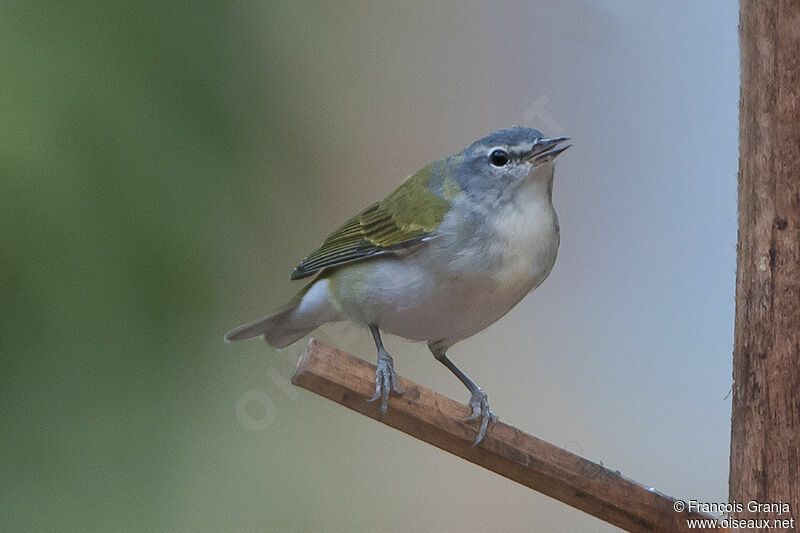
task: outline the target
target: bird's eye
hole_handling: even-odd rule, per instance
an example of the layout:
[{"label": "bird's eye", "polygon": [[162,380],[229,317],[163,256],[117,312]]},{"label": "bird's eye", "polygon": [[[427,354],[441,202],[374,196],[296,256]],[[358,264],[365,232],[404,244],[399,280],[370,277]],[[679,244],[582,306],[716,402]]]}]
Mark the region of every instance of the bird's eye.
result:
[{"label": "bird's eye", "polygon": [[490,161],[493,166],[500,167],[504,166],[508,163],[509,159],[509,155],[507,151],[501,149],[497,149],[492,151],[489,157]]}]

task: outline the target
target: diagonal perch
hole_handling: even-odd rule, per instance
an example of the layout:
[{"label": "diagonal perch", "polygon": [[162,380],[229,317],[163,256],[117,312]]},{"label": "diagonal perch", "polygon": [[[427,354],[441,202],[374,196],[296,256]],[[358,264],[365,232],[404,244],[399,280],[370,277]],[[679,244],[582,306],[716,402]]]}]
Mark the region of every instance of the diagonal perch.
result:
[{"label": "diagonal perch", "polygon": [[[464,405],[399,377],[399,386],[406,394],[391,397],[388,411],[381,418],[378,404],[365,401],[374,393],[375,366],[310,338],[292,378],[293,383],[397,429],[610,523],[630,531],[689,531],[687,519],[706,519],[711,517],[686,510],[677,513],[675,499],[636,483],[605,467],[582,458],[501,422],[492,426],[480,445],[472,448],[477,427],[474,422],[463,422],[470,410]],[[703,530],[723,530],[709,527]]]}]

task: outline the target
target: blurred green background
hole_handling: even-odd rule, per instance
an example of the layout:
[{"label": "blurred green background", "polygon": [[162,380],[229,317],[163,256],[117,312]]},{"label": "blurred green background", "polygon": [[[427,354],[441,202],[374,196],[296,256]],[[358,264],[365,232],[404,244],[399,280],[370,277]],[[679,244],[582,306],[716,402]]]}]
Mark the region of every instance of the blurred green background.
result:
[{"label": "blurred green background", "polygon": [[[498,324],[453,349],[451,357],[487,391],[501,419],[680,498],[726,502],[735,243],[737,51],[735,2],[575,2],[81,2],[0,2],[0,401],[2,405],[0,522],[4,531],[117,531],[611,531],[610,526],[289,385],[289,379],[302,342],[280,353],[259,342],[222,345],[224,331],[276,308],[298,288],[287,280],[292,267],[340,222],[393,189],[405,176],[496,128],[519,124],[574,138],[574,146],[558,163],[554,200],[563,226],[561,255],[549,280]],[[463,401],[466,391],[422,346],[389,337],[387,344],[402,375]],[[322,328],[316,336],[370,360],[375,358],[369,335],[345,324]]]}]

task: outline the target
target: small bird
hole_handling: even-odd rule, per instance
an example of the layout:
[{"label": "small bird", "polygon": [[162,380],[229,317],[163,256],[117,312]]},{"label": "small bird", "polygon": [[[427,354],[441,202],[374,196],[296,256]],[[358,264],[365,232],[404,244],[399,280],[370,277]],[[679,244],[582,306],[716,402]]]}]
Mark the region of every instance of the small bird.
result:
[{"label": "small bird", "polygon": [[489,407],[487,395],[448,358],[447,351],[455,343],[476,334],[498,320],[547,278],[555,262],[560,240],[558,220],[552,202],[554,159],[570,146],[560,146],[568,137],[547,138],[535,128],[514,127],[497,131],[415,173],[388,196],[348,220],[295,268],[290,279],[312,278],[295,297],[271,315],[236,328],[225,335],[226,342],[262,336],[275,348],[285,348],[327,322],[349,320],[370,329],[378,352],[374,395],[368,401],[381,400],[380,411],[385,414],[392,391],[400,395],[392,358],[382,343],[381,330],[414,341],[426,341],[432,354],[469,389],[472,413],[466,420],[481,419],[474,446],[479,444],[496,417]]}]

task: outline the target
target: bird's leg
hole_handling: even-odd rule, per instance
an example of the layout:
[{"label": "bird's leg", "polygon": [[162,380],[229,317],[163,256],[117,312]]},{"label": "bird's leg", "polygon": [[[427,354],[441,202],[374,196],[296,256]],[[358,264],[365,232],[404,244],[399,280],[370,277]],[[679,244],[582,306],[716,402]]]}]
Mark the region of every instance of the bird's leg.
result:
[{"label": "bird's leg", "polygon": [[375,382],[376,386],[374,395],[367,401],[371,402],[381,398],[381,413],[385,413],[387,409],[390,393],[393,391],[398,394],[404,394],[397,386],[397,375],[393,367],[393,359],[385,349],[383,345],[377,325],[369,325],[373,337],[378,351],[378,355]]},{"label": "bird's leg", "polygon": [[481,419],[481,424],[475,441],[473,447],[478,445],[482,440],[486,433],[490,421],[494,424],[497,420],[497,416],[489,407],[487,394],[483,391],[452,362],[446,355],[447,346],[443,346],[439,343],[433,342],[429,342],[428,346],[435,358],[443,364],[467,387],[471,394],[469,404],[473,411],[465,420]]}]

